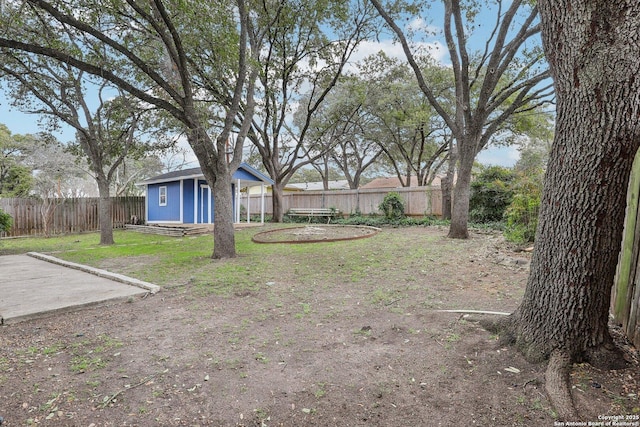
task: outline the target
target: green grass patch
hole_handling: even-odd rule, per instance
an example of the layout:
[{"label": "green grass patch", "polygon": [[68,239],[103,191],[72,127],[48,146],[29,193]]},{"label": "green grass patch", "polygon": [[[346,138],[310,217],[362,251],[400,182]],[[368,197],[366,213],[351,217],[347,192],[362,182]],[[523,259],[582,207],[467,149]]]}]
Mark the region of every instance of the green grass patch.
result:
[{"label": "green grass patch", "polygon": [[70,368],[72,372],[78,373],[82,373],[97,370],[103,368],[107,366],[107,362],[98,356],[84,355],[82,356],[77,356],[72,359]]},{"label": "green grass patch", "polygon": [[8,371],[10,366],[9,361],[6,357],[0,357],[0,372],[3,372]]},{"label": "green grass patch", "polygon": [[[229,260],[211,260],[214,240],[212,234],[184,237],[169,237],[118,230],[114,232],[115,245],[99,246],[99,234],[95,233],[48,238],[3,239],[0,254],[35,251],[52,254],[59,258],[125,275],[166,287],[188,285],[202,295],[244,295],[273,286],[268,284],[287,282],[305,284],[294,288],[297,292],[304,291],[299,298],[310,298],[312,290],[318,286],[327,289],[343,284],[364,285],[367,293],[377,291],[382,283],[394,283],[408,271],[413,271],[414,278],[437,258],[459,249],[459,245],[443,244],[442,237],[420,233],[421,227],[415,227],[415,233],[408,237],[404,234],[383,232],[366,239],[310,244],[289,244],[267,245],[254,243],[251,239],[255,233],[269,229],[291,227],[286,224],[271,224],[259,229],[248,228],[236,231],[235,236],[237,257]],[[378,294],[371,300],[383,304],[399,296]]]},{"label": "green grass patch", "polygon": [[372,304],[390,305],[392,303],[398,301],[401,297],[401,293],[396,290],[383,289],[377,288],[379,289],[374,290],[371,296],[371,300]]},{"label": "green grass patch", "polygon": [[75,343],[71,346],[70,351],[73,356],[70,362],[70,370],[75,373],[81,373],[95,371],[106,367],[112,354],[111,353],[114,349],[118,349],[124,345],[119,339],[111,337],[103,333],[94,339],[86,339]]}]

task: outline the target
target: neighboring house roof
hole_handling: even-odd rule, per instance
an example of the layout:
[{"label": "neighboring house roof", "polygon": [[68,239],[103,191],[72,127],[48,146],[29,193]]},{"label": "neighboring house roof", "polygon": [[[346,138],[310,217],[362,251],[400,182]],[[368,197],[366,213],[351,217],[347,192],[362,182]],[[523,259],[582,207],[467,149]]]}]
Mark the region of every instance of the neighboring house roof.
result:
[{"label": "neighboring house roof", "polygon": [[[296,183],[289,184],[286,186],[297,188],[297,189],[310,191],[315,190],[324,190],[324,183],[320,181],[321,182]],[[328,189],[331,190],[345,189],[349,189],[349,184],[347,180],[333,180],[328,182]]]},{"label": "neighboring house roof", "polygon": [[[362,189],[392,188],[400,188],[403,186],[400,181],[398,177],[383,177],[381,178],[376,178],[371,181],[365,185],[359,187]],[[441,177],[436,175],[430,184],[432,186],[441,186]],[[410,180],[410,187],[414,187],[418,186],[416,177],[411,175]],[[406,177],[404,179],[406,182]]]},{"label": "neighboring house roof", "polygon": [[[376,178],[364,185],[359,188],[363,189],[388,188],[399,188],[403,186],[398,177],[382,177],[380,178]],[[413,176],[411,176],[411,186],[416,186],[416,178]]]},{"label": "neighboring house roof", "polygon": [[[248,185],[248,190],[251,195],[261,194],[263,190],[262,191],[261,185]],[[291,185],[286,185],[284,189],[284,193],[294,192],[298,192],[302,191],[301,189],[294,187],[289,186]],[[264,190],[267,194],[271,194],[272,192],[272,186],[267,184],[264,188]]]},{"label": "neighboring house roof", "polygon": [[[138,183],[138,185],[146,185],[179,180],[183,179],[204,178],[203,174],[200,167],[186,169],[178,171],[174,171],[159,175]],[[256,181],[271,185],[273,182],[270,178],[261,172],[245,163],[241,163],[238,168],[238,170],[234,175],[234,180],[237,175],[242,175],[242,181]],[[250,174],[248,178],[246,174]],[[256,179],[251,179],[252,177]]]}]

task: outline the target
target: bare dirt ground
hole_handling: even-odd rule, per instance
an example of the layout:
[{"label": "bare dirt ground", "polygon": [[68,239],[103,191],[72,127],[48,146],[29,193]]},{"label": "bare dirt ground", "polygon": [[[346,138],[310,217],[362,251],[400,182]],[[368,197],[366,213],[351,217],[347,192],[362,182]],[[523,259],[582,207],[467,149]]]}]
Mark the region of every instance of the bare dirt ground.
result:
[{"label": "bare dirt ground", "polygon": [[251,240],[257,243],[307,243],[330,242],[345,240],[352,240],[370,237],[378,233],[381,230],[375,227],[361,226],[323,225],[310,224],[306,225],[288,227],[284,229],[278,229],[261,232],[256,233]]},{"label": "bare dirt ground", "polygon": [[[528,254],[515,251],[496,234],[477,233],[467,242],[445,239],[445,230],[437,227],[385,229],[374,238],[399,237],[406,240],[405,251],[390,250],[385,265],[366,264],[358,274],[365,279],[334,283],[332,271],[311,276],[294,273],[315,269],[314,259],[268,260],[275,268],[290,261],[297,269],[284,269],[276,281],[261,284],[254,290],[219,296],[186,285],[167,289],[153,296],[0,328],[0,416],[4,417],[3,427],[33,425],[60,426],[559,426],[544,394],[544,366],[530,365],[512,348],[500,346],[496,338],[477,325],[481,316],[444,312],[440,309],[469,309],[511,312],[522,298],[528,270]],[[640,370],[635,363],[625,370],[602,372],[585,365],[575,365],[572,376],[573,391],[584,425],[612,421],[614,415],[635,423],[640,412],[638,397]],[[428,237],[429,250],[415,254],[414,245],[423,245]],[[393,268],[398,257],[403,257],[402,269]],[[333,268],[339,270],[344,263],[337,258]]]}]

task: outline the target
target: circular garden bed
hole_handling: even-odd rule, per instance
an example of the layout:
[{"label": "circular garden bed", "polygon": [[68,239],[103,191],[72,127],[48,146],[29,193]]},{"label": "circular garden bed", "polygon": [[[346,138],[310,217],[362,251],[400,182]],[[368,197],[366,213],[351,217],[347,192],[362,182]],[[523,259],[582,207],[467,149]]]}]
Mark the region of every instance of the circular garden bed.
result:
[{"label": "circular garden bed", "polygon": [[260,232],[253,236],[252,240],[257,243],[308,243],[329,242],[345,240],[351,240],[370,237],[378,233],[381,229],[373,227],[363,226],[323,225],[314,224],[306,226],[291,227]]}]

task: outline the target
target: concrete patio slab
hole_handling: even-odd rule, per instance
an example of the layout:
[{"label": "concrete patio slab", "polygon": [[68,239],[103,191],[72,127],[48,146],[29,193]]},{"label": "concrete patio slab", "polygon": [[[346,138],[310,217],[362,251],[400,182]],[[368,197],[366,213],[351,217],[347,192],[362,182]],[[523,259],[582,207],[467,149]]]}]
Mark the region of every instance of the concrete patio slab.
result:
[{"label": "concrete patio slab", "polygon": [[49,315],[63,311],[69,311],[118,299],[125,299],[159,291],[159,287],[120,275],[64,261],[43,254],[32,254],[30,255],[18,255],[0,256],[0,323],[9,324]]}]

